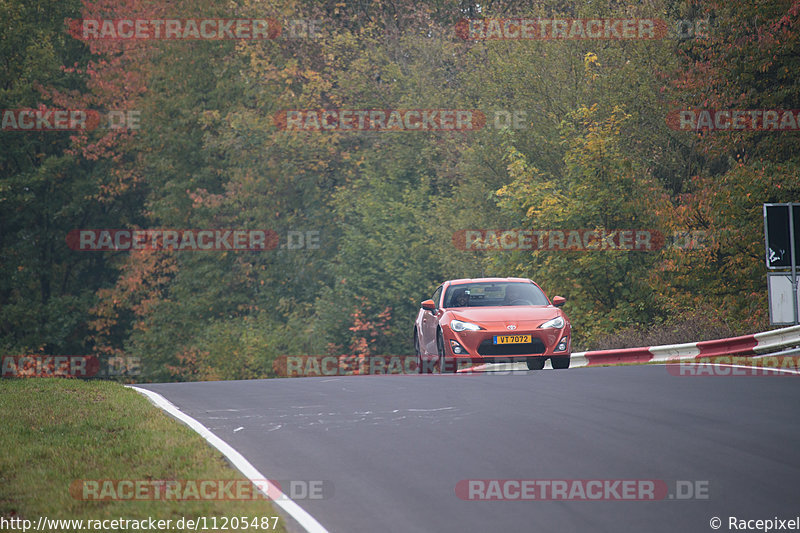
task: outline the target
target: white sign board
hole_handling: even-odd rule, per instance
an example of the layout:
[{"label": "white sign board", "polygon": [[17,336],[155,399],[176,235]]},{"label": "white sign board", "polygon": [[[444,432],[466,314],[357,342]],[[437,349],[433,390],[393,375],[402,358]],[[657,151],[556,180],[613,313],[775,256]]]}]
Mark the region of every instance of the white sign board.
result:
[{"label": "white sign board", "polygon": [[[792,301],[793,290],[792,289],[792,277],[791,273],[768,273],[767,277],[768,285],[770,325],[790,325],[796,323],[794,313],[795,308]],[[798,293],[798,304],[800,304],[800,293]]]}]

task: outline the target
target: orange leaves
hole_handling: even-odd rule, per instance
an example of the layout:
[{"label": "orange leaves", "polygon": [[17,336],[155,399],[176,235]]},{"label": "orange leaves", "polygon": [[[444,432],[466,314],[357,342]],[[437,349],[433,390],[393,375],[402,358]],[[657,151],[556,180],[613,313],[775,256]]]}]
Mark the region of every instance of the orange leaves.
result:
[{"label": "orange leaves", "polygon": [[367,301],[365,297],[359,297],[359,307],[351,313],[352,326],[347,329],[355,333],[353,334],[349,348],[349,353],[361,356],[372,355],[376,339],[380,336],[386,334],[389,330],[389,323],[391,319],[391,308],[387,307],[372,320],[367,319],[365,310],[368,306]]},{"label": "orange leaves", "polygon": [[212,381],[219,380],[221,376],[208,365],[209,352],[199,350],[196,348],[187,348],[176,355],[178,365],[166,365],[168,372],[175,378],[179,380],[194,381],[202,380],[205,381]]},{"label": "orange leaves", "polygon": [[89,322],[90,329],[95,332],[90,336],[97,352],[111,351],[111,345],[114,341],[114,330],[117,326],[120,312],[131,313],[138,318],[137,327],[142,327],[142,320],[163,296],[166,285],[177,270],[177,265],[173,255],[161,251],[139,250],[131,252],[127,262],[123,265],[121,274],[113,288],[100,290],[96,293],[100,302],[91,311],[93,317]]}]

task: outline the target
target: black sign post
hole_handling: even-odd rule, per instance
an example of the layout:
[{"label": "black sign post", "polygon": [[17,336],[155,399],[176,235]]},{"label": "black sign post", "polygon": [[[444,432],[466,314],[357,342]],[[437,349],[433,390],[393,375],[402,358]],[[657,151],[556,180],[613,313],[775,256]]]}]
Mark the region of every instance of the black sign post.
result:
[{"label": "black sign post", "polygon": [[[769,270],[783,270],[790,269],[793,309],[793,324],[799,324],[798,306],[797,267],[798,253],[800,253],[800,203],[776,203],[763,205],[765,239],[766,249],[766,265]],[[769,306],[772,308],[772,301]]]}]

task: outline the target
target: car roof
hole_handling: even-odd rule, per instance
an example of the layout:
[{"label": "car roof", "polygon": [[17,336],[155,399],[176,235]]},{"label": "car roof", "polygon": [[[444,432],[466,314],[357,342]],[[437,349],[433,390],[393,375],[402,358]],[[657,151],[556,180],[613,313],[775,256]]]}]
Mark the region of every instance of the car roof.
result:
[{"label": "car roof", "polygon": [[533,281],[527,278],[505,277],[507,278],[493,277],[487,277],[485,278],[469,278],[450,280],[444,283],[450,285],[454,285],[471,283],[490,282],[514,282],[533,283]]}]

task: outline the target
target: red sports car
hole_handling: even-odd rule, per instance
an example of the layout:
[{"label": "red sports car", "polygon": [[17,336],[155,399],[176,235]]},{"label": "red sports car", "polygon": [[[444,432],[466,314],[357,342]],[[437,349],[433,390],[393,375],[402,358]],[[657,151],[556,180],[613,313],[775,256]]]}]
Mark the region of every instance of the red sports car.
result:
[{"label": "red sports car", "polygon": [[522,278],[478,278],[445,281],[434,293],[431,299],[422,302],[414,327],[414,346],[420,372],[432,372],[436,366],[440,372],[451,372],[470,364],[525,361],[530,370],[542,369],[547,358],[551,359],[553,369],[569,368],[571,348],[570,344],[571,324],[560,307],[566,302],[563,297],[555,296],[551,302],[540,287],[531,280]]}]

